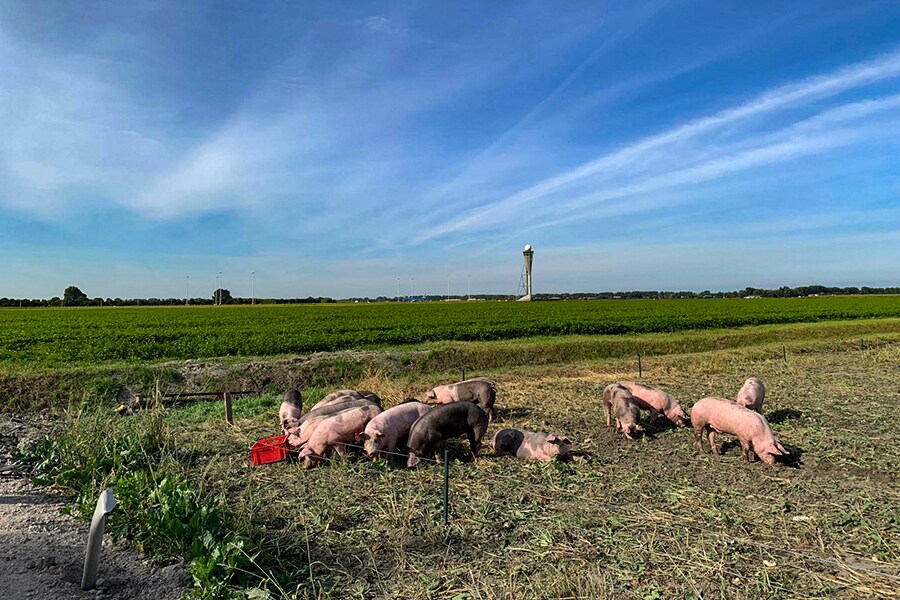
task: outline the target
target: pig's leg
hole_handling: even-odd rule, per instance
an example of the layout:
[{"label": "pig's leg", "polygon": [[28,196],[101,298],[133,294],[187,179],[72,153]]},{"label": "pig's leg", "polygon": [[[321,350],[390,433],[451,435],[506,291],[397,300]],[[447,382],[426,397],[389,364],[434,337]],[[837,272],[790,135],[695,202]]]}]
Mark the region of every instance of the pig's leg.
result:
[{"label": "pig's leg", "polygon": [[746,458],[747,462],[755,462],[759,459],[753,447],[752,441],[747,442],[747,454]]},{"label": "pig's leg", "polygon": [[707,436],[711,451],[715,455],[720,455],[719,451],[715,443],[715,431],[711,427],[707,427]]},{"label": "pig's leg", "polygon": [[657,419],[659,415],[659,411],[656,409],[651,407],[649,410],[650,413],[649,422],[651,425],[654,424]]},{"label": "pig's leg", "polygon": [[750,444],[742,439],[739,439],[742,450],[742,457],[748,462],[752,462],[750,455],[752,452],[750,446]]},{"label": "pig's leg", "polygon": [[702,445],[702,428],[695,428],[694,430],[695,442],[695,446],[699,454],[704,454],[705,452]]},{"label": "pig's leg", "polygon": [[[606,426],[609,427],[611,426],[611,409],[610,404],[606,403],[604,403],[604,407],[606,415]],[[617,427],[618,425],[618,418],[617,420]]]},{"label": "pig's leg", "polygon": [[476,438],[474,430],[470,430],[468,433],[468,437],[470,444],[470,449],[474,460],[477,456],[481,446],[481,442],[478,440]]},{"label": "pig's leg", "polygon": [[347,449],[345,444],[338,444],[334,446],[333,447],[334,451],[338,454],[343,457],[347,455]]}]

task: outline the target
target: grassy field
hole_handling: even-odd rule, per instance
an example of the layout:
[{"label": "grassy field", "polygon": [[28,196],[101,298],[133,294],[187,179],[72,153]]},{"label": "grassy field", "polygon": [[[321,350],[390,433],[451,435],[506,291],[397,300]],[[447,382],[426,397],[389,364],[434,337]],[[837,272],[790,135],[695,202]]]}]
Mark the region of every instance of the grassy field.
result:
[{"label": "grassy field", "polygon": [[[465,462],[462,443],[450,468],[450,525],[441,524],[441,470],[434,465],[409,471],[399,463],[339,460],[307,472],[292,462],[250,467],[247,448],[253,440],[276,434],[277,395],[239,400],[235,427],[223,427],[219,403],[204,403],[116,420],[80,421],[80,436],[95,441],[103,431],[108,465],[86,444],[78,451],[59,441],[45,470],[76,481],[95,464],[89,490],[111,483],[119,487],[133,520],[147,514],[144,526],[113,522],[149,550],[165,555],[218,557],[193,569],[203,594],[285,598],[444,598],[448,599],[553,598],[896,598],[900,589],[900,455],[895,413],[899,400],[900,347],[894,338],[862,349],[854,338],[818,345],[811,333],[808,345],[798,336],[785,362],[781,342],[648,358],[642,380],[670,391],[688,408],[704,395],[733,395],[751,373],[767,384],[766,414],[778,438],[795,453],[790,465],[774,468],[742,462],[739,447],[725,435],[723,457],[697,456],[690,431],[659,426],[649,443],[631,443],[605,427],[598,392],[610,381],[635,377],[633,361],[614,358],[584,359],[563,364],[499,368],[478,373],[497,380],[499,415],[487,434],[509,426],[564,432],[576,441],[577,461],[544,466],[486,454],[473,463]],[[175,544],[178,535],[207,539],[158,516],[181,506],[165,494],[221,512],[209,529],[210,547]],[[391,404],[422,392],[442,378],[434,373],[414,373],[401,377],[373,373],[354,384],[377,392]],[[131,493],[136,481],[127,472],[146,460],[153,493]],[[322,387],[305,389],[308,403],[330,391]],[[141,443],[117,445],[126,431]],[[138,446],[148,453],[133,459],[129,449]],[[81,488],[87,511],[92,496]]]},{"label": "grassy field", "polygon": [[441,341],[377,350],[350,350],[301,356],[264,357],[249,359],[236,357],[157,363],[116,362],[54,366],[27,364],[0,364],[0,406],[16,412],[64,408],[77,399],[111,402],[127,398],[132,394],[175,393],[230,389],[279,392],[290,387],[346,387],[372,371],[393,378],[433,375],[441,379],[459,377],[464,368],[468,374],[514,368],[571,363],[588,360],[628,359],[637,371],[637,354],[647,358],[660,355],[692,353],[716,350],[768,347],[771,355],[876,346],[900,340],[900,318],[750,326],[725,329],[707,329],[673,333],[550,336],[480,342]]},{"label": "grassy field", "polygon": [[500,302],[345,305],[36,309],[0,309],[0,368],[57,368],[127,362],[141,364],[152,361],[196,359],[233,356],[260,357],[350,349],[376,349],[441,341],[480,341],[566,335],[613,335],[729,328],[753,325],[900,317],[900,296],[864,296],[791,299],[640,300],[545,302],[528,303]]}]

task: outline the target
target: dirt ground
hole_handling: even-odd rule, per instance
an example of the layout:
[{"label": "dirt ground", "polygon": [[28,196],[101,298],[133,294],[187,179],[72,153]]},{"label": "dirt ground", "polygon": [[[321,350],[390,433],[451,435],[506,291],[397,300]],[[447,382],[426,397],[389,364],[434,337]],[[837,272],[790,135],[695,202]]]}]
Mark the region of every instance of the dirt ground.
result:
[{"label": "dirt ground", "polygon": [[[183,570],[179,565],[155,567],[133,549],[112,545],[108,537],[104,542],[97,588],[90,591],[82,591],[80,587],[86,540],[89,526],[59,512],[66,504],[64,499],[34,488],[26,476],[5,473],[0,476],[0,597],[11,600],[59,600],[63,598],[103,598],[129,600],[173,600],[181,597],[186,582]],[[0,419],[0,465],[8,466],[10,454],[19,442],[32,438],[34,429],[27,421],[3,415]]]}]

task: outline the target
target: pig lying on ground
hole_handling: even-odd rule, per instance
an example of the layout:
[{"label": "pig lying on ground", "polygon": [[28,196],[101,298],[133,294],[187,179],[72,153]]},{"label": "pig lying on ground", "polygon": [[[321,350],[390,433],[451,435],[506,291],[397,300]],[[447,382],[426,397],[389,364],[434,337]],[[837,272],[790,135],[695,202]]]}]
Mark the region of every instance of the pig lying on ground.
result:
[{"label": "pig lying on ground", "polygon": [[412,424],[407,445],[409,450],[408,468],[416,466],[422,458],[433,458],[436,450],[448,440],[464,435],[468,437],[473,458],[477,456],[481,445],[481,441],[488,427],[488,417],[482,409],[470,402],[459,402],[435,407]]},{"label": "pig lying on ground", "polygon": [[396,450],[399,439],[407,437],[413,424],[423,415],[429,411],[432,407],[414,400],[408,400],[402,404],[389,409],[374,417],[367,425],[364,432],[357,435],[357,441],[362,441],[366,455],[374,459],[380,458],[382,452],[392,453]]},{"label": "pig lying on ground", "polygon": [[762,407],[765,395],[765,388],[761,380],[755,377],[751,377],[747,379],[738,393],[735,400],[737,404],[763,415]]},{"label": "pig lying on ground", "polygon": [[685,422],[686,414],[677,401],[670,395],[660,390],[628,381],[621,381],[620,384],[628,388],[635,400],[641,408],[650,411],[650,424],[654,423],[659,413],[665,415],[668,420],[679,426],[687,426]]},{"label": "pig lying on ground", "polygon": [[424,402],[428,404],[446,404],[458,402],[469,402],[479,405],[487,414],[490,423],[495,415],[494,406],[496,398],[496,386],[493,381],[483,377],[479,377],[452,384],[438,386],[427,391]]},{"label": "pig lying on ground", "polygon": [[334,414],[322,420],[317,426],[298,456],[304,459],[303,468],[309,468],[319,463],[334,450],[343,455],[346,451],[345,445],[354,442],[357,434],[363,431],[370,420],[380,413],[381,409],[373,404],[348,409]]},{"label": "pig lying on ground", "polygon": [[300,392],[295,389],[291,389],[284,394],[284,398],[279,410],[279,420],[281,427],[282,435],[288,435],[288,430],[299,426],[299,420],[302,414],[302,397]]},{"label": "pig lying on ground", "polygon": [[379,406],[383,406],[382,400],[375,394],[369,391],[361,391],[346,389],[336,391],[331,393],[313,406],[311,410],[315,410],[322,407],[355,399],[365,399],[371,401]]},{"label": "pig lying on ground", "polygon": [[607,420],[607,427],[611,426],[611,412],[615,412],[616,430],[621,429],[628,439],[634,439],[633,434],[637,432],[643,432],[644,428],[639,424],[640,416],[640,409],[628,388],[621,384],[609,384],[604,390],[602,398]]},{"label": "pig lying on ground", "polygon": [[348,399],[344,401],[330,404],[311,411],[299,418],[299,425],[308,420],[319,416],[333,414],[349,408],[354,408],[364,406],[374,406],[380,410],[380,406],[367,399]]},{"label": "pig lying on ground", "polygon": [[767,421],[762,415],[737,404],[733,401],[720,398],[708,397],[700,400],[692,408],[691,418],[698,452],[703,452],[701,434],[706,431],[711,451],[718,456],[719,452],[715,444],[715,433],[727,433],[737,436],[741,444],[743,457],[749,462],[756,455],[768,465],[775,465],[775,457],[789,454],[776,439]]},{"label": "pig lying on ground", "polygon": [[498,431],[493,440],[493,446],[496,455],[513,455],[519,458],[550,462],[555,459],[561,460],[569,456],[570,439],[555,433],[531,432],[509,428]]}]

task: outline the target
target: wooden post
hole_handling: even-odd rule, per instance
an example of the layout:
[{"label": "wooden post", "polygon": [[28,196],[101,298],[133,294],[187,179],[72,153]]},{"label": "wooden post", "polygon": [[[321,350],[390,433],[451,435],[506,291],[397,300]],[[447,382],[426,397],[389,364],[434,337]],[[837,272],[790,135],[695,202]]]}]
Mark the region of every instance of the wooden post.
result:
[{"label": "wooden post", "polygon": [[642,378],[642,362],[641,355],[642,354],[638,353],[637,358],[638,358],[639,378]]},{"label": "wooden post", "polygon": [[224,399],[225,417],[226,422],[230,425],[234,424],[233,418],[232,407],[232,400],[231,393],[226,391],[223,395]]},{"label": "wooden post", "polygon": [[787,362],[786,347],[786,345],[783,345],[783,358],[784,362]]},{"label": "wooden post", "polygon": [[466,370],[464,366],[462,369],[462,381],[465,381],[466,379]]}]

